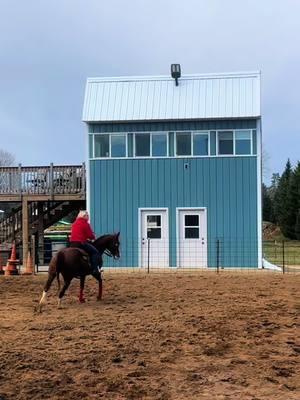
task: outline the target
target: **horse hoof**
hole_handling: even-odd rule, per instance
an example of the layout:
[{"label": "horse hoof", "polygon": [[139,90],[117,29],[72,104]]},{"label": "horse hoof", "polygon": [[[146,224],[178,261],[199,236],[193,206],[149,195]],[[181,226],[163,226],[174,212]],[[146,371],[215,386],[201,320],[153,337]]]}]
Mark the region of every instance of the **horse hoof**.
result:
[{"label": "horse hoof", "polygon": [[39,304],[38,306],[35,306],[34,309],[34,313],[40,313],[38,314],[42,313],[42,308]]}]

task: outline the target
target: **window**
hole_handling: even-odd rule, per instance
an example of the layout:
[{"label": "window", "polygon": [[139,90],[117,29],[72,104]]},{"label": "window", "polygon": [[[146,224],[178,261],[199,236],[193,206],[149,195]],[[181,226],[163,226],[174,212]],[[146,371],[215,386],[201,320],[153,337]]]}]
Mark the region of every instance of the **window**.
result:
[{"label": "window", "polygon": [[147,215],[147,238],[152,239],[161,239],[161,215]]},{"label": "window", "polygon": [[177,132],[176,135],[176,155],[183,156],[190,156],[191,154],[191,133],[189,132]]},{"label": "window", "polygon": [[233,131],[221,131],[223,132],[218,132],[218,154],[223,155],[232,155],[233,153]]},{"label": "window", "polygon": [[193,136],[193,155],[201,156],[208,155],[208,134],[202,134],[194,133]]},{"label": "window", "polygon": [[235,154],[240,155],[244,155],[251,154],[251,131],[247,130],[242,130],[244,131],[235,131]]},{"label": "window", "polygon": [[111,135],[111,157],[126,157],[126,135]]},{"label": "window", "polygon": [[195,214],[191,215],[185,215],[185,239],[199,239],[199,216],[198,214]]},{"label": "window", "polygon": [[167,135],[165,134],[152,134],[152,156],[155,157],[163,157],[167,156]]},{"label": "window", "polygon": [[127,135],[123,134],[119,135],[120,134],[110,134],[107,133],[103,134],[98,134],[94,135],[94,157],[98,158],[119,157],[126,157]]},{"label": "window", "polygon": [[150,155],[150,134],[148,133],[145,133],[141,134],[135,134],[135,156],[140,157],[145,157],[145,156],[149,157]]},{"label": "window", "polygon": [[94,139],[95,137],[94,144],[95,142],[94,151],[94,156],[97,157],[109,157],[109,136],[108,134],[104,134],[102,135],[95,135]]},{"label": "window", "polygon": [[166,157],[167,155],[167,134],[163,133],[135,133],[135,157]]}]

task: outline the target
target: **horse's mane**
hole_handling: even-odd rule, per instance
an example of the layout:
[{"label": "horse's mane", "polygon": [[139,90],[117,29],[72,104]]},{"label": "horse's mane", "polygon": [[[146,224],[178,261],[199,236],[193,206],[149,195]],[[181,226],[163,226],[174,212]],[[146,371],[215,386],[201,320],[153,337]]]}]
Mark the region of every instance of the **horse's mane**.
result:
[{"label": "horse's mane", "polygon": [[105,234],[95,239],[94,244],[94,245],[96,244],[100,244],[98,243],[106,239],[111,238],[115,236],[115,234]]}]

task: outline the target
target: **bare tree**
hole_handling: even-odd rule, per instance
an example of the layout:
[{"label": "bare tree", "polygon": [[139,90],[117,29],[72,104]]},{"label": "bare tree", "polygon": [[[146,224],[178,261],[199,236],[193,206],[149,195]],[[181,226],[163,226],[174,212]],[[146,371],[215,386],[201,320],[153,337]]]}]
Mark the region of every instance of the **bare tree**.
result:
[{"label": "bare tree", "polygon": [[15,160],[15,156],[12,154],[2,149],[0,149],[0,167],[3,166],[11,166],[15,165],[16,161]]},{"label": "bare tree", "polygon": [[262,172],[263,178],[267,178],[268,177],[270,173],[270,169],[269,165],[270,157],[269,153],[268,153],[263,144],[262,149]]}]

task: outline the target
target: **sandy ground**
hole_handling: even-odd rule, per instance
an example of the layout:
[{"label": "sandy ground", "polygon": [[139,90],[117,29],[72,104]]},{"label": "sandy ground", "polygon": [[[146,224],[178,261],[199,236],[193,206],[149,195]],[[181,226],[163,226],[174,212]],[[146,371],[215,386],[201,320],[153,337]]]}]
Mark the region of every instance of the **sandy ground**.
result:
[{"label": "sandy ground", "polygon": [[214,273],[184,274],[106,274],[104,285],[104,298],[102,302],[96,302],[97,281],[87,279],[86,304],[77,304],[78,280],[74,281],[65,299],[64,308],[59,311],[56,307],[56,284],[51,290],[48,304],[41,315],[34,312],[46,276],[26,277],[0,277],[0,400],[51,399],[55,400],[118,399],[243,399],[291,400],[300,398],[300,369],[299,365],[300,349],[299,329],[300,293],[300,274],[283,275],[270,273],[231,273],[223,272],[218,275]]}]

